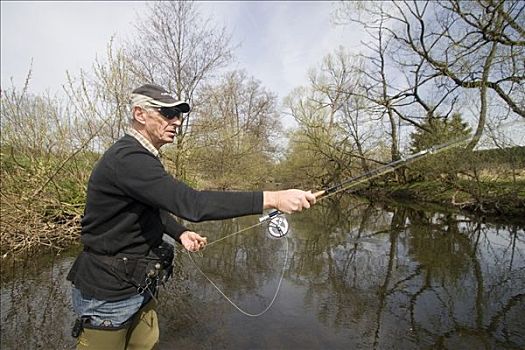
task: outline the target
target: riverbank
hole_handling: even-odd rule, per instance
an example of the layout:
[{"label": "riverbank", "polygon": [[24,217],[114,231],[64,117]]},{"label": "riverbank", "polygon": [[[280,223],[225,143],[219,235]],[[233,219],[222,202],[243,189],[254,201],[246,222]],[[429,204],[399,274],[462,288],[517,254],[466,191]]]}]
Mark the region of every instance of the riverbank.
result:
[{"label": "riverbank", "polygon": [[363,188],[355,191],[356,194],[377,199],[384,198],[396,200],[439,204],[446,207],[452,207],[486,217],[497,218],[514,222],[525,222],[525,178],[516,181],[480,182],[462,181],[452,184],[436,181],[415,182],[407,184],[376,184],[372,187]]},{"label": "riverbank", "polygon": [[[437,181],[414,182],[407,184],[400,184],[392,182],[375,182],[373,186],[357,188],[351,191],[360,196],[366,197],[375,201],[390,200],[406,203],[432,204],[481,216],[489,221],[525,224],[525,176],[521,176],[517,181],[498,181],[474,182],[465,180],[452,183]],[[4,259],[10,256],[17,256],[24,253],[29,253],[45,248],[61,251],[78,241],[80,230],[80,214],[72,215],[68,213],[59,213],[49,218],[34,212],[27,212],[26,216],[32,218],[17,228],[3,232],[0,256]],[[271,189],[280,189],[287,186],[277,186]]]}]

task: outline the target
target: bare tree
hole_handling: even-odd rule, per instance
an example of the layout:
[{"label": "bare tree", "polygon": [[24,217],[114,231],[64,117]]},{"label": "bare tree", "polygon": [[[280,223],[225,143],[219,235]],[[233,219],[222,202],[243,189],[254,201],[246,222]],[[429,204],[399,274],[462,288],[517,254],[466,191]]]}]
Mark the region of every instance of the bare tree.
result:
[{"label": "bare tree", "polygon": [[[148,15],[136,25],[137,35],[134,41],[128,45],[127,51],[132,63],[132,72],[141,80],[145,82],[154,82],[167,88],[180,100],[185,100],[195,107],[200,103],[196,97],[199,88],[221,68],[225,67],[232,59],[232,49],[230,43],[230,36],[225,29],[213,25],[210,19],[203,19],[198,12],[194,2],[184,1],[160,1],[150,4]],[[186,141],[186,137],[191,130],[192,113],[190,113],[180,129],[176,142],[175,160],[176,176],[185,177],[185,160],[188,156]]]},{"label": "bare tree", "polygon": [[362,54],[365,64],[362,69],[362,74],[367,78],[361,80],[361,97],[369,101],[371,105],[369,112],[380,118],[386,118],[387,122],[386,132],[389,134],[391,159],[393,161],[400,159],[400,130],[401,123],[420,129],[425,129],[425,125],[420,120],[429,117],[448,117],[451,109],[445,110],[442,106],[454,105],[454,99],[449,97],[451,92],[445,92],[440,99],[436,98],[431,78],[426,70],[422,60],[409,55],[403,55],[399,53],[399,48],[391,31],[392,21],[391,16],[393,4],[380,2],[358,7],[357,9],[365,12],[366,17],[362,18],[353,11],[349,13],[350,8],[355,8],[355,4],[346,4],[337,14],[337,18],[352,21],[361,24],[369,35],[370,41],[362,41],[367,50]]},{"label": "bare tree", "polygon": [[[299,129],[292,138],[292,148],[289,154],[289,161],[295,163],[294,167],[307,168],[301,159],[308,159],[311,164],[308,170],[312,179],[317,179],[317,186],[320,182],[326,184],[333,183],[348,175],[352,170],[354,158],[358,158],[363,168],[367,169],[365,149],[365,136],[368,132],[365,125],[366,121],[360,113],[364,107],[357,94],[358,82],[361,77],[358,60],[347,53],[341,48],[332,54],[326,55],[319,68],[311,70],[309,76],[310,83],[308,87],[297,89],[285,99],[285,105],[299,125]],[[298,152],[304,154],[296,157],[293,152]]]},{"label": "bare tree", "polygon": [[[376,145],[372,138],[374,133],[370,123],[374,118],[374,111],[370,106],[368,99],[364,97],[367,93],[366,75],[364,74],[363,61],[360,57],[348,54],[342,47],[332,54],[328,54],[323,60],[318,72],[312,71],[310,78],[312,88],[321,93],[319,102],[319,106],[326,106],[329,110],[328,130],[333,129],[337,132],[338,148],[351,151],[344,156],[349,160],[355,158],[360,161],[362,170],[367,172],[369,167],[367,163],[370,158],[366,153]],[[348,144],[352,147],[341,147],[341,144]],[[338,164],[339,168],[344,168],[346,164]],[[380,136],[376,131],[375,136]]]},{"label": "bare tree", "polygon": [[82,71],[76,76],[67,72],[67,82],[64,87],[70,105],[78,122],[82,124],[82,128],[75,131],[79,139],[90,139],[90,149],[96,152],[101,152],[112,144],[124,134],[130,116],[129,105],[130,91],[135,83],[134,77],[130,72],[130,64],[122,49],[114,47],[113,38],[107,45],[106,56],[95,60],[89,73]]},{"label": "bare tree", "polygon": [[276,95],[263,88],[260,83],[252,77],[248,77],[244,71],[234,71],[225,74],[217,83],[204,85],[200,95],[202,102],[194,112],[193,127],[194,134],[189,142],[191,151],[191,164],[197,164],[196,172],[203,177],[221,187],[229,187],[233,184],[246,186],[259,182],[268,177],[269,171],[268,167],[272,161],[275,150],[274,141],[279,132],[281,123],[278,118],[276,110]]},{"label": "bare tree", "polygon": [[[477,91],[479,104],[479,115],[475,116],[477,125],[474,136],[468,148],[473,149],[479,141],[490,113],[495,108],[507,107],[515,116],[525,117],[525,91],[523,83],[525,79],[525,35],[523,13],[525,5],[522,1],[482,0],[465,2],[454,0],[437,2],[429,1],[401,1],[389,3],[386,7],[381,3],[372,3],[361,9],[367,17],[363,19],[345,3],[339,10],[337,18],[361,23],[366,28],[373,28],[373,23],[384,23],[383,31],[393,42],[390,49],[390,57],[397,67],[410,71],[408,87],[401,97],[410,105],[425,109],[426,116],[446,117],[453,112],[462,112],[456,102],[465,96],[469,90]],[[406,107],[398,116],[408,116]],[[410,117],[404,119],[410,122],[416,120]],[[436,110],[441,105],[441,111]]]}]

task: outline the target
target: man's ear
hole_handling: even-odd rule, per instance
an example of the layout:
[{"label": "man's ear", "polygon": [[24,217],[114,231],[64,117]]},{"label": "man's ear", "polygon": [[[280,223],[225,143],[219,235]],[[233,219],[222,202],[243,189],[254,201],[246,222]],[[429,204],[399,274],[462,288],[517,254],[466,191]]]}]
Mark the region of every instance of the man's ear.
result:
[{"label": "man's ear", "polygon": [[143,125],[145,124],[145,113],[146,113],[144,109],[138,106],[134,106],[132,111],[133,119],[140,124]]}]

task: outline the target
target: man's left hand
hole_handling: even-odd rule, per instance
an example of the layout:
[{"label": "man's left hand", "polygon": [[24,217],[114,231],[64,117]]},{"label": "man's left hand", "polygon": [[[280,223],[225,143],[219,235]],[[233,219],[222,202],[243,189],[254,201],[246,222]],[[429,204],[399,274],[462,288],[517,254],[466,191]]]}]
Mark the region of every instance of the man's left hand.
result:
[{"label": "man's left hand", "polygon": [[207,242],[207,238],[200,235],[194,232],[190,231],[186,231],[180,235],[180,240],[185,249],[191,252],[196,252],[202,249],[206,246]]}]

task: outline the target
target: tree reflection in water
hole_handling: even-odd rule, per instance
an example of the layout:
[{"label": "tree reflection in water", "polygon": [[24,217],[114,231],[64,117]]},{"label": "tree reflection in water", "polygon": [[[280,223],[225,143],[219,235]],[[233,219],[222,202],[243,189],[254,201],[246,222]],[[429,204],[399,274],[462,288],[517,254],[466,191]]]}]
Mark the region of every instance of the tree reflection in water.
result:
[{"label": "tree reflection in water", "polygon": [[[344,195],[340,201],[330,200],[303,213],[289,216],[290,225],[288,263],[282,289],[274,306],[261,317],[249,318],[236,311],[198,272],[185,254],[177,254],[174,279],[161,291],[159,312],[161,333],[161,349],[183,348],[188,349],[216,348],[239,349],[298,349],[397,348],[408,349],[431,348],[461,349],[482,348],[525,348],[525,332],[521,318],[525,313],[525,234],[523,226],[482,223],[479,219],[411,205],[391,203],[379,206]],[[62,254],[59,258],[51,254],[40,260],[29,258],[24,262],[2,261],[2,349],[50,348],[58,349],[74,347],[74,343],[69,335],[73,317],[70,305],[69,285],[64,279],[73,257]],[[194,255],[195,261],[216,284],[242,308],[253,314],[263,310],[272,298],[285,260],[285,246],[282,240],[269,239],[262,226],[250,232],[240,234],[210,247],[200,256]],[[194,229],[207,235],[211,241],[253,224],[257,217],[193,225]]]},{"label": "tree reflection in water", "polygon": [[[310,237],[303,251],[310,252],[297,265],[306,269],[296,269],[298,280],[309,281],[309,300],[322,300],[318,309],[319,318],[332,326],[351,325],[363,327],[363,334],[369,341],[363,346],[371,348],[417,348],[421,347],[456,348],[489,348],[500,347],[519,348],[525,344],[525,332],[518,316],[525,314],[524,300],[525,286],[524,231],[516,226],[505,226],[484,224],[457,214],[442,214],[404,206],[393,206],[379,210],[369,207],[357,210],[347,210],[347,219],[333,223],[329,211],[313,218],[324,218],[317,222],[319,235]],[[343,232],[347,237],[337,237],[336,232]],[[316,281],[321,275],[325,281]],[[333,316],[331,322],[327,319],[327,315]],[[370,311],[375,308],[374,319]],[[331,283],[327,289],[326,281]],[[314,221],[307,225],[316,225]]]}]

